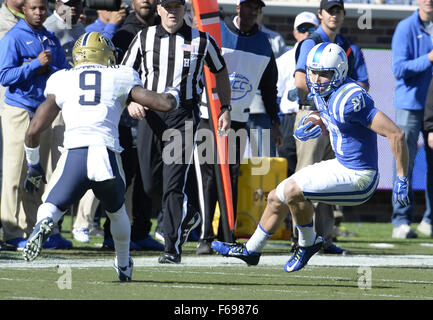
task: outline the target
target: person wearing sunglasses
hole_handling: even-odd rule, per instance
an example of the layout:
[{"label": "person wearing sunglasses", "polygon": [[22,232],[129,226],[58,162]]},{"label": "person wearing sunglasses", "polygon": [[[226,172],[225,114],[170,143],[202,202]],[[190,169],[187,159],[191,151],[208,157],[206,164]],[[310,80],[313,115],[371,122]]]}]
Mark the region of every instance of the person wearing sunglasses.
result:
[{"label": "person wearing sunglasses", "polygon": [[[345,38],[340,32],[341,26],[343,25],[345,14],[344,4],[343,0],[322,0],[317,15],[320,21],[319,27],[303,41],[298,45],[296,53],[295,84],[298,89],[299,105],[299,110],[296,115],[295,128],[296,128],[300,120],[308,113],[316,109],[312,100],[308,98],[308,89],[306,81],[306,63],[308,54],[313,47],[318,44],[324,42],[330,42],[335,43],[342,47],[347,57],[348,63],[348,76],[354,80],[362,87],[368,91],[369,85],[368,76],[364,58],[360,48]],[[349,253],[331,242],[334,237],[335,215],[343,216],[341,207],[336,207],[326,204],[320,203],[315,207],[316,231],[319,235],[325,238],[326,242],[324,249],[324,253],[333,254],[345,254]],[[309,140],[306,144],[296,141],[296,147],[297,159],[296,172],[302,168],[320,161],[334,158],[335,154],[332,150],[328,135],[319,137],[321,138]],[[299,32],[306,34],[308,26],[301,25],[297,27]]]}]

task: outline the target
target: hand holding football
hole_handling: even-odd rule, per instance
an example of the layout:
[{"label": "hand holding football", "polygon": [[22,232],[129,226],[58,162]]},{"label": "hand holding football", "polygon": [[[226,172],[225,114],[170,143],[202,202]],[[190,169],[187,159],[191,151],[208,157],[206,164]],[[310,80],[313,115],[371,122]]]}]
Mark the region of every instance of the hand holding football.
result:
[{"label": "hand holding football", "polygon": [[312,128],[313,127],[317,125],[319,125],[322,131],[322,135],[329,135],[329,133],[327,129],[325,124],[323,122],[318,111],[312,111],[305,120],[305,124],[312,122],[313,124]]}]

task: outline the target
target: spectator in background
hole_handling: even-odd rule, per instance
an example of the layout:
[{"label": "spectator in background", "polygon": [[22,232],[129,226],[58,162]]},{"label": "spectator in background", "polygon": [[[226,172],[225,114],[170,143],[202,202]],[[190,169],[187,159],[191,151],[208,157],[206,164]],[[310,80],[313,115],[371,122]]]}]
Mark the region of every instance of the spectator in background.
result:
[{"label": "spectator in background", "polygon": [[[78,21],[83,10],[83,4],[82,0],[57,0],[55,6],[55,10],[52,15],[49,16],[44,23],[44,27],[48,30],[54,33],[59,40],[64,51],[67,60],[71,67],[73,65],[72,58],[72,50],[75,42],[80,36],[86,32],[85,27]],[[55,167],[56,163],[53,163],[53,168]]]},{"label": "spectator in background", "polygon": [[[5,241],[21,250],[24,246],[26,237],[31,233],[36,221],[36,215],[38,207],[41,203],[41,197],[44,187],[32,194],[25,192],[23,185],[27,167],[24,154],[24,136],[29,123],[36,109],[44,100],[43,94],[48,77],[58,70],[69,67],[58,39],[52,32],[47,31],[43,24],[47,16],[47,0],[26,0],[23,6],[23,11],[25,18],[20,20],[0,41],[0,84],[7,87],[4,107],[2,115],[3,145],[3,175],[1,200],[1,218]],[[41,138],[41,163],[46,165],[51,141],[51,131],[47,131]],[[52,236],[47,240],[46,247],[50,247],[56,240],[58,236]]]},{"label": "spectator in background", "polygon": [[[339,34],[342,25],[344,21],[345,12],[343,0],[321,0],[318,12],[318,16],[321,23],[318,29],[305,40],[298,45],[296,52],[295,84],[298,89],[299,109],[296,116],[295,127],[304,116],[316,108],[312,100],[308,96],[308,89],[306,81],[306,66],[307,56],[311,49],[317,44],[323,42],[331,42],[336,43],[345,50],[348,60],[348,76],[354,80],[362,87],[368,91],[369,84],[367,71],[364,58],[360,48],[346,39],[343,35]],[[335,158],[329,136],[323,136],[304,142],[296,141],[297,162],[296,171],[320,161]],[[332,243],[334,232],[335,219],[334,214],[334,207],[328,204],[322,203],[315,204],[315,224],[316,232],[326,240],[325,245],[323,249],[324,253],[333,254],[346,254],[346,251]]]},{"label": "spectator in background", "polygon": [[85,28],[86,32],[99,32],[101,33],[110,39],[112,39],[114,35],[121,25],[125,20],[127,14],[126,10],[124,6],[122,6],[119,11],[97,10],[98,19],[91,24],[90,24]]},{"label": "spectator in background", "polygon": [[[276,157],[276,147],[270,133],[272,125],[271,124],[271,120],[266,112],[260,89],[259,91],[258,89],[250,106],[250,112],[247,124],[249,131],[250,142],[256,140],[258,153],[251,156],[261,156]],[[262,24],[263,14],[262,8],[259,8],[257,19],[257,23],[260,30],[266,34],[270,42],[272,50],[276,59],[286,52],[288,48],[282,36],[277,32],[266,27]],[[262,146],[269,145],[269,152],[264,152],[268,149],[263,150]],[[257,135],[251,133],[251,129],[257,130]],[[263,135],[263,130],[267,130],[267,134]],[[269,138],[263,143],[263,138]]]},{"label": "spectator in background", "polygon": [[[416,238],[417,234],[410,227],[413,217],[414,197],[411,183],[414,163],[417,152],[417,142],[421,131],[423,134],[427,164],[427,180],[425,196],[426,202],[426,209],[422,222],[419,226],[418,231],[423,234],[431,236],[432,232],[433,178],[433,155],[429,147],[428,139],[429,133],[423,129],[424,111],[429,85],[432,79],[433,47],[432,41],[433,35],[433,8],[430,0],[417,0],[419,8],[409,17],[399,22],[392,39],[392,68],[395,78],[394,105],[396,112],[396,123],[405,133],[409,151],[409,171],[408,175],[409,185],[409,195],[411,202],[410,206],[404,207],[397,203],[393,203],[392,223],[393,227],[392,238]],[[394,178],[396,176],[394,167]]]},{"label": "spectator in background", "polygon": [[[0,8],[0,40],[20,19],[24,19],[24,15],[22,11],[22,7],[24,3],[24,0],[6,0]],[[0,193],[1,195],[2,173],[2,137],[1,120],[0,122]],[[4,96],[6,88],[0,85],[0,119],[1,115],[4,101]],[[0,246],[2,249],[6,249],[11,248],[6,243]],[[1,214],[1,205],[0,207],[0,216]],[[1,221],[0,223],[0,231],[1,229]]]},{"label": "spectator in background", "polygon": [[277,85],[278,91],[278,98],[280,109],[280,114],[281,122],[280,127],[284,138],[282,146],[278,150],[279,156],[286,158],[288,162],[288,169],[287,176],[289,177],[295,172],[297,160],[296,151],[296,143],[293,136],[295,119],[299,108],[297,93],[297,89],[295,85],[294,74],[296,65],[295,54],[297,48],[300,42],[306,39],[309,35],[313,33],[318,26],[319,22],[315,14],[305,11],[300,13],[295,17],[293,35],[296,41],[295,46],[278,58],[276,60],[278,71],[278,81]]}]

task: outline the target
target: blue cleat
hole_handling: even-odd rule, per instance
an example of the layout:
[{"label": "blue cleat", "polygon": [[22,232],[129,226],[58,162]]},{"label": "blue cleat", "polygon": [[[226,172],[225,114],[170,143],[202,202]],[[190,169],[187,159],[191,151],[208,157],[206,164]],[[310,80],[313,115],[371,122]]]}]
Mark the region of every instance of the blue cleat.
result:
[{"label": "blue cleat", "polygon": [[43,219],[36,224],[32,233],[27,240],[27,241],[23,250],[23,256],[26,261],[33,261],[39,255],[43,245],[48,238],[52,231],[54,227],[54,223],[52,219],[47,217]]},{"label": "blue cleat", "polygon": [[223,256],[228,257],[233,257],[238,258],[242,260],[249,265],[257,265],[260,259],[261,253],[255,252],[248,252],[244,244],[236,243],[231,243],[216,241],[212,241],[212,247],[215,251]]},{"label": "blue cleat", "polygon": [[129,257],[129,261],[128,266],[122,267],[118,266],[118,264],[117,257],[115,257],[114,264],[115,265],[113,265],[118,275],[118,278],[120,282],[130,282],[132,278],[133,265],[133,261],[131,257]]},{"label": "blue cleat", "polygon": [[310,258],[322,248],[324,244],[324,239],[320,236],[316,236],[316,238],[313,245],[308,247],[303,247],[297,246],[293,254],[284,266],[284,270],[287,272],[292,272],[297,271],[301,269],[306,266]]}]

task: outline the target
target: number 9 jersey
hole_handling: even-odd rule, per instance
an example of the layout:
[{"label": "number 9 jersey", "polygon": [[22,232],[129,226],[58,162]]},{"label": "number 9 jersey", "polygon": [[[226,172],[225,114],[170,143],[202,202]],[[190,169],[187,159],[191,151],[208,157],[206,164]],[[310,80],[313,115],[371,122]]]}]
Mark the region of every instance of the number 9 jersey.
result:
[{"label": "number 9 jersey", "polygon": [[112,151],[121,153],[122,149],[119,143],[118,134],[118,126],[121,114],[127,102],[131,89],[136,86],[143,86],[137,72],[130,67],[121,65],[109,66],[94,64],[87,64],[67,70],[61,70],[55,73],[48,79],[44,95],[54,95],[58,106],[62,111],[62,115],[65,123],[64,142],[64,148],[69,149],[94,145],[105,146]]}]

